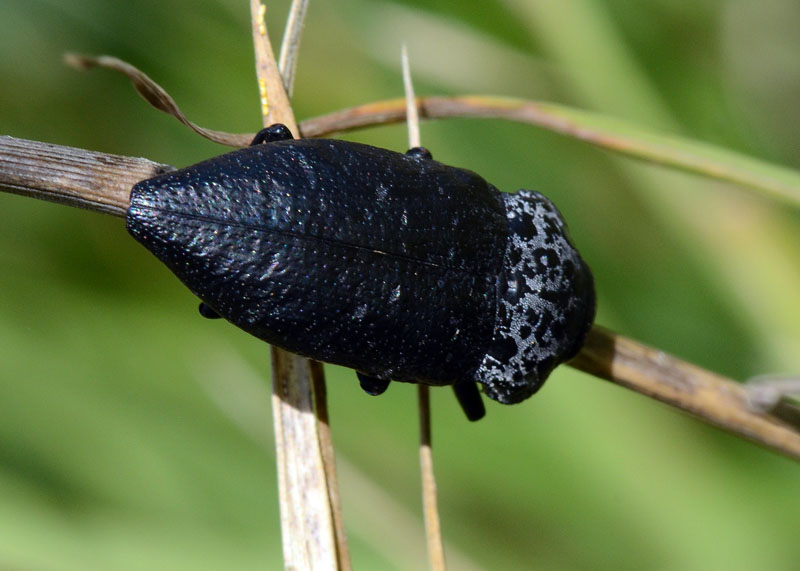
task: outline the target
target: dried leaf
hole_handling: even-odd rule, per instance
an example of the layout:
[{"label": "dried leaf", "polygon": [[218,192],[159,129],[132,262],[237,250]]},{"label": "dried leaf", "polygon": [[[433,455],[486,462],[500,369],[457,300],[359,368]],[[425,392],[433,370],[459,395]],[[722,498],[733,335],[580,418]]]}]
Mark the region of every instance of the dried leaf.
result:
[{"label": "dried leaf", "polygon": [[205,138],[224,145],[239,147],[248,145],[253,138],[253,134],[235,134],[203,128],[188,119],[175,102],[173,98],[159,85],[143,72],[134,66],[113,56],[87,56],[75,54],[65,54],[64,59],[66,64],[80,70],[84,70],[94,67],[99,67],[113,70],[122,73],[130,79],[137,92],[149,103],[155,108],[172,116]]}]

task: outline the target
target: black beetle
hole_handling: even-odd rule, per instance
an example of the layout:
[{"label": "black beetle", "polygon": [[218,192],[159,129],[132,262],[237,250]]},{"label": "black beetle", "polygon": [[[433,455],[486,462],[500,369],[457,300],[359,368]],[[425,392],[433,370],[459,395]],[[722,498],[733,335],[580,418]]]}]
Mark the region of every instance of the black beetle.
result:
[{"label": "black beetle", "polygon": [[252,146],[143,181],[133,186],[127,218],[128,231],[170,268],[201,301],[201,313],[207,317],[221,316],[260,339],[301,355],[355,369],[364,390],[371,394],[382,394],[391,380],[453,386],[466,415],[473,421],[484,414],[477,383],[490,398],[510,405],[535,393],[555,366],[577,354],[594,317],[595,299],[592,274],[570,241],[566,225],[553,203],[537,192],[502,193],[473,172],[437,163],[422,147],[404,154],[356,143],[325,139],[294,140],[283,125],[275,125],[259,133]]}]

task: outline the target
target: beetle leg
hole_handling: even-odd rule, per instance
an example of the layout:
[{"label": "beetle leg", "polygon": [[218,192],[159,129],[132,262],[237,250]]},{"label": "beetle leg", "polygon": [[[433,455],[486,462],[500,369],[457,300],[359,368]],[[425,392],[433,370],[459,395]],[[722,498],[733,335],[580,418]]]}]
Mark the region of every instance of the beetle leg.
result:
[{"label": "beetle leg", "polygon": [[290,140],[294,138],[290,130],[283,124],[276,123],[259,131],[255,136],[250,145],[252,146],[260,144],[276,142],[277,141]]},{"label": "beetle leg", "polygon": [[217,319],[222,317],[219,314],[206,304],[202,301],[199,305],[199,311],[202,316],[209,319]]},{"label": "beetle leg", "polygon": [[356,371],[356,374],[362,389],[368,394],[372,396],[376,396],[385,392],[388,387],[390,380],[379,379],[375,377],[369,376],[360,372]]},{"label": "beetle leg", "polygon": [[456,397],[467,417],[471,421],[476,421],[482,418],[485,414],[485,408],[476,382],[472,381],[454,383],[453,387]]},{"label": "beetle leg", "polygon": [[414,147],[410,149],[406,152],[406,155],[412,158],[419,159],[432,159],[432,154],[427,148],[419,146],[420,147]]}]

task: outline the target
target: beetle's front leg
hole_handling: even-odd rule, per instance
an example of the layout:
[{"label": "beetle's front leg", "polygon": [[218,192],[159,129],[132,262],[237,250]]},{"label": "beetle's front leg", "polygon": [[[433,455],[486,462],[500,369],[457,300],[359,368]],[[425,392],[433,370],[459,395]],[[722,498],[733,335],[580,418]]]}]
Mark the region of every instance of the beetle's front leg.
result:
[{"label": "beetle's front leg", "polygon": [[377,396],[385,392],[388,386],[391,381],[370,376],[360,372],[356,371],[356,374],[362,389],[368,394],[372,396]]},{"label": "beetle's front leg", "polygon": [[251,146],[262,144],[294,139],[293,135],[286,125],[280,123],[276,123],[259,131],[255,136],[250,145]]},{"label": "beetle's front leg", "polygon": [[432,154],[428,149],[424,147],[418,146],[409,149],[405,154],[410,157],[418,159],[432,159]]},{"label": "beetle's front leg", "polygon": [[485,416],[485,407],[483,403],[477,383],[472,381],[457,382],[452,386],[458,401],[466,415],[469,421],[478,421]]}]

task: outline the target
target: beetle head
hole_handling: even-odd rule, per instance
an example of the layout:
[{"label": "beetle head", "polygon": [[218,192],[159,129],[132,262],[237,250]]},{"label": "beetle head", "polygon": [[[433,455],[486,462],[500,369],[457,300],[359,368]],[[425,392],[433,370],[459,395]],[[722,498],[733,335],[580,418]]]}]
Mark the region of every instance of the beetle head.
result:
[{"label": "beetle head", "polygon": [[476,374],[476,379],[484,384],[484,392],[492,399],[508,404],[526,399],[537,391],[555,366],[571,358],[578,352],[593,321],[595,310],[595,294],[591,272],[571,242],[565,222],[552,202],[538,192],[523,190],[504,195],[509,231],[502,275],[498,279],[498,300],[493,341]]}]

